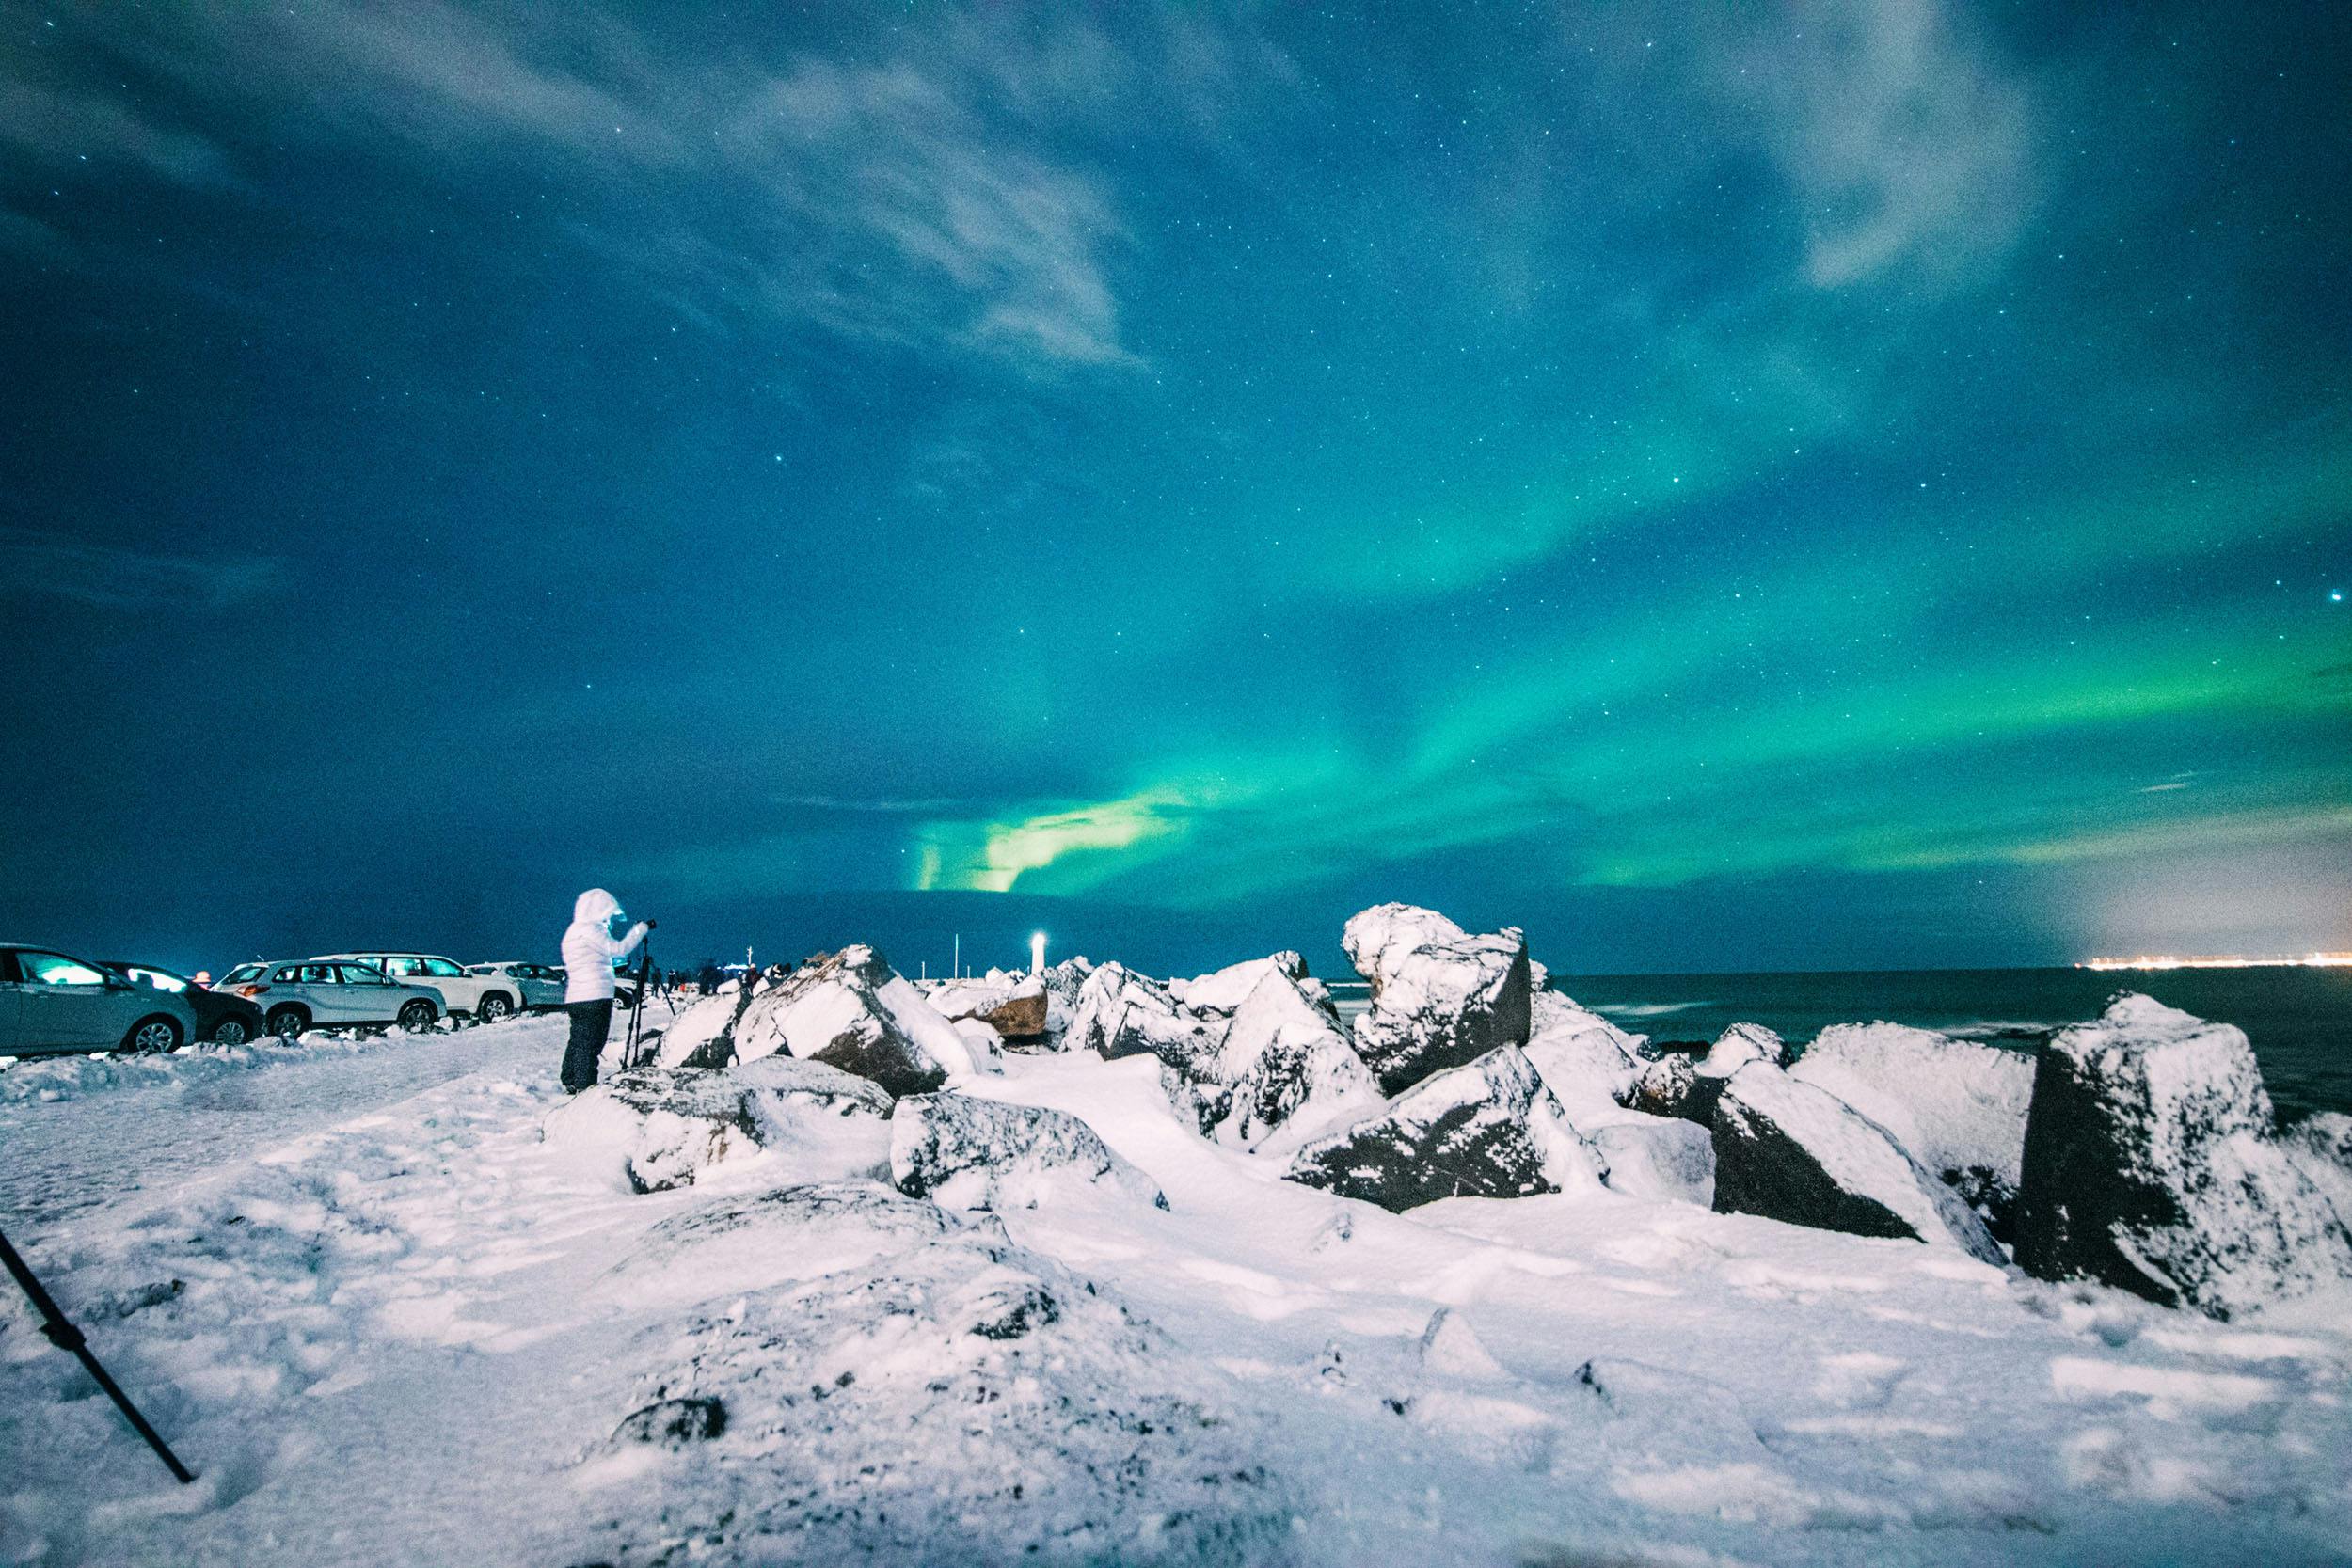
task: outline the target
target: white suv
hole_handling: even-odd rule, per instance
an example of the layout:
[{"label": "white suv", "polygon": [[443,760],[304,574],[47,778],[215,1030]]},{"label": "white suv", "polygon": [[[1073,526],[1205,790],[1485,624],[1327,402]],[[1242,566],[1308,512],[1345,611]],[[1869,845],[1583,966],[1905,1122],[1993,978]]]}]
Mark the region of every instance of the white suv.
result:
[{"label": "white suv", "polygon": [[421,953],[374,950],[317,956],[324,960],[355,960],[373,964],[395,981],[429,987],[440,992],[449,1013],[469,1015],[478,1022],[495,1022],[516,1014],[523,1004],[519,986],[503,976],[469,974],[465,967],[444,957]]}]

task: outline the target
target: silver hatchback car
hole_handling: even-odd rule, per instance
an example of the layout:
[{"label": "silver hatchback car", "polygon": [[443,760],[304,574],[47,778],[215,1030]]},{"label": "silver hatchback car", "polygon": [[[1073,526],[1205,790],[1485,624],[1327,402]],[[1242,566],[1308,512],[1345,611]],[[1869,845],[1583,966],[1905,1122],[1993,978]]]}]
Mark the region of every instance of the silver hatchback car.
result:
[{"label": "silver hatchback car", "polygon": [[413,1033],[431,1028],[444,1013],[441,992],[430,987],[394,981],[370,962],[315,960],[259,961],[239,965],[223,977],[218,987],[251,1000],[262,1009],[266,1029],[282,1039],[293,1039],[310,1028],[396,1024]]},{"label": "silver hatchback car", "polygon": [[18,1055],[57,1052],[169,1051],[196,1037],[196,1017],[185,1000],[132,980],[103,966],[54,951],[26,946],[0,945],[0,1054]]}]

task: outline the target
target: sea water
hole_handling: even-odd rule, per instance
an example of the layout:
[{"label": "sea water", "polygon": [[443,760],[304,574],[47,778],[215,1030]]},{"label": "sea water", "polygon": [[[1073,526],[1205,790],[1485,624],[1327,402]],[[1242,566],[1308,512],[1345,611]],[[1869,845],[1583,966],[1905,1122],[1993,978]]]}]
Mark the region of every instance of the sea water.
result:
[{"label": "sea water", "polygon": [[1759,1022],[1793,1043],[1806,1041],[1833,1023],[1888,1021],[2029,1052],[2058,1027],[2095,1017],[2119,991],[2137,991],[2191,1014],[2236,1025],[2248,1035],[2282,1124],[2323,1111],[2352,1113],[2352,969],[2271,968],[2115,972],[2060,969],[1720,974],[1554,975],[1550,986],[1625,1028],[1661,1040],[1710,1040],[1735,1021]]}]

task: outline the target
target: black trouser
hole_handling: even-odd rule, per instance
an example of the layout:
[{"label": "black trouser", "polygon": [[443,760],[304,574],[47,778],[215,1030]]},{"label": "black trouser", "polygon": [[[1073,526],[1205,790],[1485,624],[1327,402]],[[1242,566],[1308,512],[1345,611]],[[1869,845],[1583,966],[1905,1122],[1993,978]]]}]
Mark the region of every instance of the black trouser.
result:
[{"label": "black trouser", "polygon": [[597,1083],[598,1061],[609,1036],[614,1003],[611,997],[598,1000],[571,1003],[566,1006],[570,1025],[568,1041],[561,1074],[561,1082],[567,1092],[577,1092]]}]

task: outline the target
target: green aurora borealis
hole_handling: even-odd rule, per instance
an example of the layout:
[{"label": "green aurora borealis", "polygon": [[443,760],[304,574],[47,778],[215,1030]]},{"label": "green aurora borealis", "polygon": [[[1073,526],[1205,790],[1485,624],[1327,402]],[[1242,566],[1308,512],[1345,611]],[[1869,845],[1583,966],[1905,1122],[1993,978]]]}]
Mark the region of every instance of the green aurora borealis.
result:
[{"label": "green aurora borealis", "polygon": [[159,950],[240,909],[222,942],[526,942],[574,886],[605,881],[714,952],[803,899],[958,891],[1055,896],[1080,942],[1091,909],[1156,911],[1186,962],[1324,939],[1359,904],[1393,895],[1534,930],[1552,963],[1586,969],[2062,961],[2095,950],[2352,948],[2352,123],[2342,110],[2352,44],[2340,8],[1847,4],[1735,11],[1661,6],[823,9],[754,19],[706,7],[3,13],[11,483],[0,521],[13,689],[103,692],[108,722],[28,714],[5,765],[7,920],[62,942],[132,927]]}]

